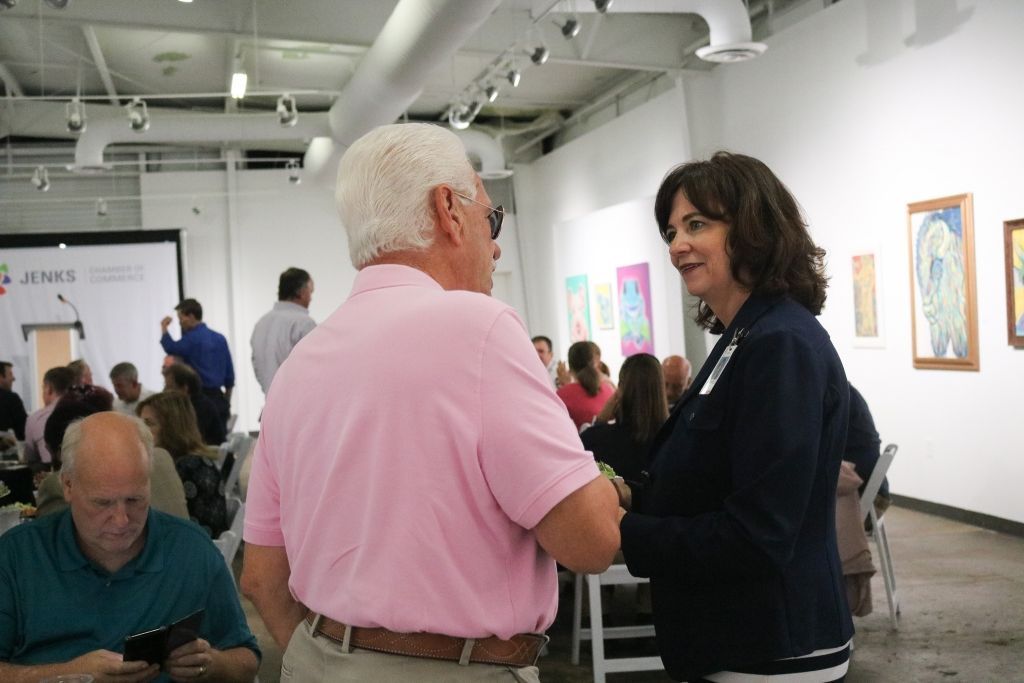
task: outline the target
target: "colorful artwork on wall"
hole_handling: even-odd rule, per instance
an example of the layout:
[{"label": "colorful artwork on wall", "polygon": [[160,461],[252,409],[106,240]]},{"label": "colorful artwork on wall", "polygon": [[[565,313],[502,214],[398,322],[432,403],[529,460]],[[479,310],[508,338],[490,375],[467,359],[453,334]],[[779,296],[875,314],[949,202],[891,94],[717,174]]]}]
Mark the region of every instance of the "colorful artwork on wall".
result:
[{"label": "colorful artwork on wall", "polygon": [[600,329],[613,329],[615,324],[613,312],[613,302],[612,288],[610,283],[596,284],[594,290],[596,306],[596,313],[597,327]]},{"label": "colorful artwork on wall", "polygon": [[1024,347],[1024,219],[1019,219],[1004,222],[1005,245],[1005,259],[1008,335],[1008,344],[1017,347]]},{"label": "colorful artwork on wall", "polygon": [[968,194],[908,204],[908,221],[912,307],[913,364],[915,368],[979,370],[979,358],[974,268],[972,195]]},{"label": "colorful artwork on wall", "polygon": [[654,353],[650,279],[648,262],[628,266],[618,267],[617,273],[619,316],[619,328],[622,356],[627,357],[637,353]]},{"label": "colorful artwork on wall", "polygon": [[571,342],[589,340],[591,336],[591,330],[589,300],[588,278],[585,274],[566,277],[566,286],[568,321]]},{"label": "colorful artwork on wall", "polygon": [[882,312],[880,302],[880,259],[877,250],[854,254],[851,260],[854,302],[854,346],[884,346]]}]

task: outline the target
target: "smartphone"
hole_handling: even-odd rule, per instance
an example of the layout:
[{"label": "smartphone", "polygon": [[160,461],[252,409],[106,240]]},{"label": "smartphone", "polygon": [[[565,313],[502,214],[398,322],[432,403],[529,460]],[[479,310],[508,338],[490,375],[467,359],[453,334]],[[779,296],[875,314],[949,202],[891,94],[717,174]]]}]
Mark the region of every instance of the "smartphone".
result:
[{"label": "smartphone", "polygon": [[199,630],[206,610],[202,608],[177,621],[170,625],[166,645],[166,656],[179,647],[198,638],[199,636]]},{"label": "smartphone", "polygon": [[200,609],[168,625],[128,636],[124,642],[124,661],[144,661],[161,665],[173,650],[199,637],[199,631],[206,609]]},{"label": "smartphone", "polygon": [[162,626],[158,628],[128,636],[124,642],[124,661],[145,661],[151,664],[161,664],[166,657],[166,650],[168,630],[167,626]]}]

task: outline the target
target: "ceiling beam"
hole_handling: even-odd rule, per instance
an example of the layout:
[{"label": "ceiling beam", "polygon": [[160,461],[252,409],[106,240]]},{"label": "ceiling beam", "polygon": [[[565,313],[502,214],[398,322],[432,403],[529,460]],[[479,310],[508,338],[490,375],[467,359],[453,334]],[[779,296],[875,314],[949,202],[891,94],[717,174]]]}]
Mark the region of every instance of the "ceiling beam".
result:
[{"label": "ceiling beam", "polygon": [[110,103],[115,106],[121,106],[117,93],[110,71],[107,65],[101,48],[92,25],[83,25],[81,28],[92,57],[94,63],[106,90]]},{"label": "ceiling beam", "polygon": [[14,76],[4,64],[0,63],[0,81],[2,81],[5,87],[7,96],[15,96],[20,97],[24,95],[21,87],[17,80]]}]

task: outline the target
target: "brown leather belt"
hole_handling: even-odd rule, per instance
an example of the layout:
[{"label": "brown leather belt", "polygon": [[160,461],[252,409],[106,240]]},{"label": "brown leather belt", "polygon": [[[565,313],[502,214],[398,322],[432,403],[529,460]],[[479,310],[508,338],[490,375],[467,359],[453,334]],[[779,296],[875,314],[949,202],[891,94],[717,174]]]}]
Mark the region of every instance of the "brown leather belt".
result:
[{"label": "brown leather belt", "polygon": [[[519,634],[506,641],[493,636],[481,639],[468,639],[432,633],[400,633],[381,628],[351,627],[348,643],[351,647],[398,655],[454,661],[461,663],[479,663],[521,667],[534,666],[548,637],[540,634]],[[344,646],[347,626],[324,616],[319,616],[310,610],[305,619],[313,628],[313,636],[321,635]]]}]

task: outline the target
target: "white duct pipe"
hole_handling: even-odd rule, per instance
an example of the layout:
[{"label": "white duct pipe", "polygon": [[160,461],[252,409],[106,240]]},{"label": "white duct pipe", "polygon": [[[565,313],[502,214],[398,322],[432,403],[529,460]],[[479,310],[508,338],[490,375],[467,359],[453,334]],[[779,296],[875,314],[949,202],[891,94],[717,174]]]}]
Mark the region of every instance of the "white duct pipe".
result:
[{"label": "white duct pipe", "polygon": [[472,36],[490,16],[502,0],[400,0],[372,46],[360,62],[354,74],[330,109],[332,137],[346,147],[374,127],[397,120],[419,96],[427,79],[440,66],[447,63],[467,39]]},{"label": "white duct pipe", "polygon": [[434,70],[448,62],[464,42],[477,31],[502,0],[400,0],[372,46],[363,57],[351,78],[329,111],[332,140],[317,141],[310,146],[304,159],[305,176],[320,184],[333,184],[342,151],[375,126],[396,121],[419,96],[425,83]]},{"label": "white duct pipe", "polygon": [[[643,13],[666,14],[691,13],[700,15],[709,25],[710,45],[698,51],[698,57],[712,61],[737,61],[762,54],[767,47],[760,43],[751,43],[752,31],[748,12],[743,0],[631,0],[613,3],[606,12],[639,14]],[[563,2],[555,8],[555,12],[576,13],[593,13],[597,10],[592,2]],[[732,59],[716,60],[715,55],[731,55]]]},{"label": "white duct pipe", "polygon": [[185,113],[163,114],[156,110],[150,110],[151,125],[145,133],[138,133],[130,129],[124,116],[96,119],[90,116],[87,129],[80,137],[76,146],[74,170],[84,172],[104,170],[103,151],[110,144],[127,142],[156,143],[236,142],[259,140],[305,140],[328,134],[329,128],[327,113],[302,113],[294,127],[281,127],[276,113],[258,114],[225,114]]},{"label": "white duct pipe", "polygon": [[500,142],[488,134],[478,130],[466,129],[453,131],[461,140],[466,148],[468,156],[472,159],[479,161],[479,176],[483,179],[495,179],[506,178],[512,175],[512,171],[505,168],[505,156]]}]

